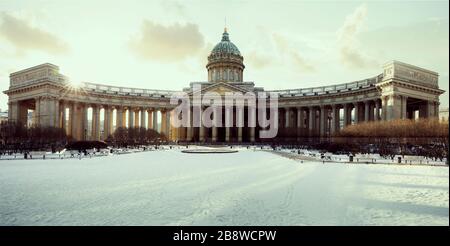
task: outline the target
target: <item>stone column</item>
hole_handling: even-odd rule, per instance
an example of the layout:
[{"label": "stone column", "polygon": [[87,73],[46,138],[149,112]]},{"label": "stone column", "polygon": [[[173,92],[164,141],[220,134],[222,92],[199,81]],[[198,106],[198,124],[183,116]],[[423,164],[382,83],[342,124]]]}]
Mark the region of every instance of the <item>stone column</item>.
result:
[{"label": "stone column", "polygon": [[[90,124],[90,128],[89,125],[88,117],[86,115],[87,126],[86,124],[86,129],[88,129],[88,138],[85,140],[96,140],[95,137],[96,128],[95,130],[96,124],[96,105],[93,105],[91,106],[92,110],[92,116]],[[89,127],[90,129],[90,134],[89,131]],[[87,113],[88,115],[88,110]]]},{"label": "stone column", "polygon": [[323,137],[326,135],[327,119],[327,115],[329,115],[325,112],[327,112],[327,109],[324,105],[320,106],[320,136]]},{"label": "stone column", "polygon": [[186,134],[186,141],[192,141],[193,139],[193,133],[194,129],[193,124],[193,110],[191,106],[188,112],[189,113],[188,120],[189,123],[187,127]]},{"label": "stone column", "polygon": [[432,101],[427,101],[427,117],[425,118],[431,118],[435,117],[436,114],[435,109],[436,111],[435,103]]},{"label": "stone column", "polygon": [[255,142],[255,131],[257,123],[257,112],[256,107],[250,106],[248,108],[248,122],[249,140],[251,143]]},{"label": "stone column", "polygon": [[382,111],[381,118],[384,122],[385,121],[387,120],[387,114],[388,102],[388,98],[387,96],[383,96],[381,100],[382,100],[381,103],[382,101],[381,109]]},{"label": "stone column", "polygon": [[238,142],[242,142],[243,140],[242,136],[243,134],[242,135],[243,131],[243,127],[238,127]]},{"label": "stone column", "polygon": [[347,103],[344,103],[343,106],[343,127],[344,129],[347,125],[348,127],[349,117],[350,119],[349,114],[349,108]]},{"label": "stone column", "polygon": [[140,127],[142,128],[146,128],[146,123],[145,118],[146,120],[145,114],[146,110],[143,108],[141,108],[140,113]]},{"label": "stone column", "polygon": [[250,142],[255,142],[255,127],[249,127],[249,132]]},{"label": "stone column", "polygon": [[435,115],[433,116],[439,118],[439,112],[440,102],[436,101],[438,102],[434,102],[435,106],[435,111],[434,109]]},{"label": "stone column", "polygon": [[370,101],[365,101],[364,104],[365,107],[364,112],[365,119],[364,120],[365,122],[369,122],[370,120]]},{"label": "stone column", "polygon": [[116,108],[116,129],[120,128],[118,127],[123,127],[123,107],[119,106],[117,107]]},{"label": "stone column", "polygon": [[311,137],[314,133],[315,117],[316,116],[314,107],[310,106],[309,109],[309,116],[308,118],[309,133]]},{"label": "stone column", "polygon": [[[49,104],[49,98],[47,97],[41,97],[40,100],[40,113],[39,111],[40,118],[39,116],[40,126],[44,127],[49,126],[49,111],[51,110],[51,106]],[[17,121],[18,119],[18,106],[17,101],[13,106],[13,110],[15,107],[15,110],[13,112],[13,120]]]},{"label": "stone column", "polygon": [[153,112],[153,121],[152,125],[154,130],[158,132],[159,132],[158,129],[158,109],[155,109]]},{"label": "stone column", "polygon": [[[40,124],[39,120],[40,116],[40,98],[38,97],[36,98],[35,99],[35,108],[33,112],[33,125],[38,125]],[[9,104],[8,102],[8,105],[10,108]],[[9,110],[10,112],[10,109]]]},{"label": "stone column", "polygon": [[171,118],[171,110],[169,109],[166,110],[166,116],[165,114],[166,120],[165,125],[166,129],[165,130],[167,138],[170,140],[172,139],[171,136],[171,130],[170,132],[171,126],[170,120]]},{"label": "stone column", "polygon": [[[40,97],[36,100],[38,101],[37,106],[37,121],[39,126],[44,126],[47,124],[46,119],[47,109],[46,98],[44,97]],[[17,102],[10,102],[9,105],[9,115],[10,115],[8,119],[12,119],[13,121],[17,120]]]},{"label": "stone column", "polygon": [[167,138],[168,137],[166,131],[166,113],[167,113],[165,109],[164,109],[162,110],[161,111],[161,124],[160,133],[165,134]]},{"label": "stone column", "polygon": [[212,134],[211,138],[212,142],[217,142],[218,132],[218,128],[217,126],[219,125],[218,114],[222,113],[221,112],[221,108],[217,107],[214,107],[213,110],[213,115],[212,124],[213,122],[212,129]]},{"label": "stone column", "polygon": [[[58,99],[56,98],[54,98],[53,101],[53,110],[52,114],[53,118],[53,126],[56,127],[60,127],[60,121],[61,117],[60,112],[60,103]],[[28,117],[26,112],[26,114],[26,120]],[[24,111],[27,112],[27,110]]]},{"label": "stone column", "polygon": [[217,142],[218,128],[215,126],[213,126],[212,129],[212,142]]},{"label": "stone column", "polygon": [[67,127],[66,126],[66,106],[65,102],[61,102],[60,105],[61,105],[60,110],[60,120],[59,127],[65,130],[63,131],[68,135]]},{"label": "stone column", "polygon": [[17,115],[17,102],[8,101],[8,120],[11,121],[16,121]]},{"label": "stone column", "polygon": [[359,123],[359,106],[358,102],[354,102],[356,103],[353,103],[354,109],[354,123],[357,124]]},{"label": "stone column", "polygon": [[408,118],[407,113],[407,101],[408,97],[406,96],[401,96],[401,119],[406,119]]},{"label": "stone column", "polygon": [[[109,129],[109,134],[114,134],[116,127],[115,129],[114,122],[114,109],[116,109],[111,106],[108,106],[109,112],[109,123],[108,121]],[[116,119],[116,123],[117,125],[117,121]],[[116,113],[117,115],[117,112]]]},{"label": "stone column", "polygon": [[289,128],[290,126],[290,108],[286,107],[285,110],[285,128]]},{"label": "stone column", "polygon": [[380,104],[378,100],[376,100],[374,101],[375,105],[375,110],[374,117],[374,121],[376,121],[380,120]]},{"label": "stone column", "polygon": [[148,109],[147,112],[147,127],[145,128],[149,129],[153,129],[153,111],[152,109]]},{"label": "stone column", "polygon": [[99,128],[100,124],[99,123],[100,119],[99,115],[100,111],[98,106],[97,105],[93,105],[92,108],[92,119],[91,136],[92,140],[98,140],[99,136]]},{"label": "stone column", "polygon": [[[46,126],[55,127],[58,122],[57,119],[59,119],[58,115],[59,111],[60,110],[56,108],[56,99],[52,97],[42,97],[40,101],[40,125],[45,127]],[[17,102],[16,120],[20,121],[20,106]]]},{"label": "stone column", "polygon": [[68,136],[72,136],[72,124],[73,114],[73,110],[72,103],[67,102],[68,113],[67,122],[67,130],[66,132]]},{"label": "stone column", "polygon": [[72,138],[77,139],[77,126],[78,126],[76,118],[77,118],[77,103],[73,101],[70,110],[70,118],[69,122],[70,126],[70,131]]},{"label": "stone column", "polygon": [[88,105],[83,105],[82,110],[82,120],[83,124],[82,137],[83,140],[88,140]]},{"label": "stone column", "polygon": [[130,107],[128,107],[128,128],[130,128],[134,127],[134,116],[133,112],[134,113],[132,108]]},{"label": "stone column", "polygon": [[297,128],[304,128],[304,116],[303,112],[304,113],[301,107],[298,107],[297,110]]},{"label": "stone column", "polygon": [[225,130],[225,142],[230,142],[231,134],[231,129],[230,127],[226,127]]},{"label": "stone column", "polygon": [[[242,142],[243,141],[243,137],[242,136],[244,124],[245,124],[244,119],[244,109],[240,110],[238,106],[236,109],[236,114],[235,112],[237,126],[238,130],[238,134],[237,138],[238,142]],[[239,124],[240,122],[241,124],[241,125]]]},{"label": "stone column", "polygon": [[104,140],[107,139],[110,134],[111,134],[111,126],[112,122],[111,118],[112,118],[111,112],[112,114],[110,106],[105,106],[103,107],[104,111],[104,115],[103,128],[103,135],[100,137]]},{"label": "stone column", "polygon": [[231,127],[233,124],[233,108],[231,107],[225,107],[225,142],[230,142],[230,140],[231,134],[230,136],[231,130],[230,132]]},{"label": "stone column", "polygon": [[135,128],[139,128],[140,127],[139,123],[140,125],[139,110],[140,109],[135,109],[134,111],[133,109],[134,117],[134,126]]},{"label": "stone column", "polygon": [[391,120],[400,119],[401,117],[401,100],[400,96],[396,95],[391,95],[388,97],[387,110],[387,120]]},{"label": "stone column", "polygon": [[297,138],[299,139],[302,132],[302,130],[304,127],[304,116],[303,111],[301,107],[298,107],[297,110]]},{"label": "stone column", "polygon": [[[199,141],[201,142],[205,141],[205,128],[202,122],[203,121],[200,121],[199,134]],[[201,113],[202,115],[202,111],[200,111]]]},{"label": "stone column", "polygon": [[339,110],[338,110],[336,105],[334,104],[330,106],[332,107],[331,127],[330,131],[331,135],[334,135],[339,129],[338,130],[339,114]]}]

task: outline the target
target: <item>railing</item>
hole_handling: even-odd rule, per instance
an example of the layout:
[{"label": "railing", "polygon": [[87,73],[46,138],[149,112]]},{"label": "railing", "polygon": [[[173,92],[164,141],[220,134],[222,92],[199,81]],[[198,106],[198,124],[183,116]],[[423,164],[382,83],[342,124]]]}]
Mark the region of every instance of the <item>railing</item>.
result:
[{"label": "railing", "polygon": [[362,89],[372,87],[377,83],[382,80],[382,74],[368,79],[347,83],[319,87],[315,87],[298,89],[276,90],[269,90],[264,92],[268,92],[277,93],[280,97],[299,96],[310,96],[328,94],[354,90],[358,89]]},{"label": "railing", "polygon": [[125,95],[135,96],[154,97],[160,98],[163,97],[168,97],[178,91],[166,90],[145,89],[139,88],[123,87],[106,85],[86,82],[82,82],[82,86],[85,90],[90,91],[110,94]]},{"label": "railing", "polygon": [[[368,88],[375,86],[375,84],[381,81],[384,75],[379,75],[368,79],[347,83],[318,87],[296,89],[276,90],[267,90],[264,92],[272,93],[276,93],[281,97],[315,96],[320,95],[336,93]],[[105,85],[87,82],[83,82],[82,86],[84,90],[115,95],[134,96],[138,96],[156,98],[169,98],[173,93],[181,91],[169,90],[164,90],[148,89],[125,87]],[[32,80],[10,87],[11,88],[20,87],[44,81],[50,81],[60,83],[69,83],[67,77],[61,75],[60,75]],[[194,84],[206,84],[211,82],[203,81],[190,82],[191,87]],[[237,82],[244,84],[254,84],[254,82]]]}]

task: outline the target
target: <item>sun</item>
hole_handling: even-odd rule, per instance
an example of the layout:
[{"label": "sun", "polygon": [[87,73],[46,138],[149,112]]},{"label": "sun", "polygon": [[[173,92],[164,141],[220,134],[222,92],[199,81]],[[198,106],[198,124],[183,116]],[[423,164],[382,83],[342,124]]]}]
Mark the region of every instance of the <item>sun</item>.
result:
[{"label": "sun", "polygon": [[69,81],[67,85],[69,88],[74,89],[79,89],[83,87],[84,85],[84,83],[80,81]]}]

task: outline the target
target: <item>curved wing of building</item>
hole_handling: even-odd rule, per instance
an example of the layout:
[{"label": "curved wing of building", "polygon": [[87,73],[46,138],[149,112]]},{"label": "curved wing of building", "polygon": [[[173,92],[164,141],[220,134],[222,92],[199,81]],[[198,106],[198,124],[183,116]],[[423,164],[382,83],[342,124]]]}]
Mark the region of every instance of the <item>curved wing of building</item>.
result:
[{"label": "curved wing of building", "polygon": [[[8,96],[8,120],[28,124],[27,110],[33,110],[32,125],[63,127],[69,135],[77,139],[105,139],[119,127],[140,127],[153,128],[163,133],[171,139],[180,141],[245,142],[261,141],[261,137],[258,132],[262,127],[249,124],[250,114],[242,114],[243,126],[235,122],[241,116],[234,107],[227,113],[223,107],[221,112],[231,117],[232,126],[221,127],[226,119],[211,127],[190,124],[187,126],[175,127],[169,123],[178,118],[177,105],[171,104],[171,97],[175,94],[183,93],[192,99],[197,93],[201,96],[210,93],[215,93],[223,97],[228,93],[259,93],[268,97],[277,97],[277,109],[278,137],[288,139],[295,130],[297,136],[329,136],[349,125],[368,121],[438,117],[439,109],[439,97],[444,91],[438,88],[438,73],[397,61],[388,62],[380,69],[380,73],[363,80],[320,87],[279,90],[266,90],[261,87],[256,87],[254,82],[243,81],[244,59],[236,45],[231,42],[226,28],[221,40],[213,49],[208,57],[207,69],[208,81],[190,83],[188,87],[176,91],[121,87],[86,82],[74,87],[66,76],[60,74],[58,66],[46,63],[10,74],[10,87],[5,92]],[[193,105],[187,113],[192,124]],[[250,112],[246,107],[243,112]],[[92,114],[89,118],[88,111]]]}]

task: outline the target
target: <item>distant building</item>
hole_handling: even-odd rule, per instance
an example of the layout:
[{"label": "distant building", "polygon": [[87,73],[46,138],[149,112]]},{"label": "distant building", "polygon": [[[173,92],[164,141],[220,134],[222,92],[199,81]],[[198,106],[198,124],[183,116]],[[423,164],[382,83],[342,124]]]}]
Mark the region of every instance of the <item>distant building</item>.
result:
[{"label": "distant building", "polygon": [[1,109],[0,112],[0,124],[4,122],[8,121],[8,114],[7,110],[6,112],[1,112]]},{"label": "distant building", "polygon": [[439,117],[440,121],[444,122],[448,122],[449,120],[449,108],[443,108],[445,109],[441,109],[439,112]]}]

